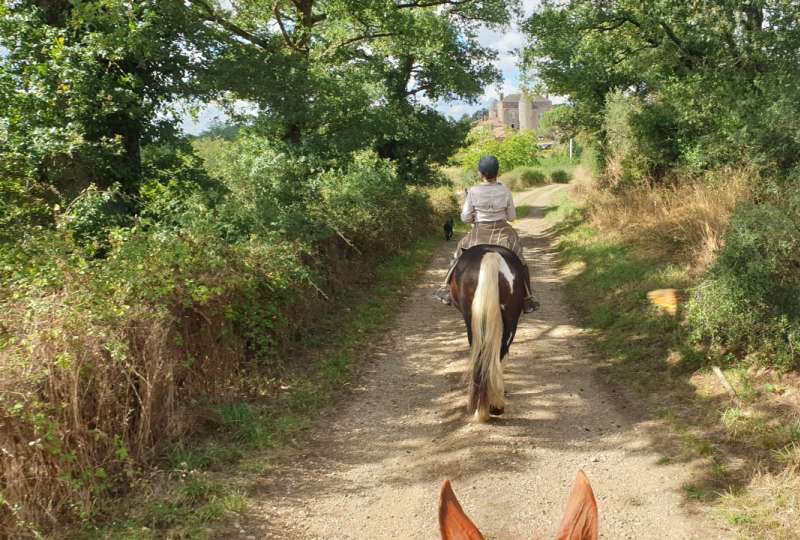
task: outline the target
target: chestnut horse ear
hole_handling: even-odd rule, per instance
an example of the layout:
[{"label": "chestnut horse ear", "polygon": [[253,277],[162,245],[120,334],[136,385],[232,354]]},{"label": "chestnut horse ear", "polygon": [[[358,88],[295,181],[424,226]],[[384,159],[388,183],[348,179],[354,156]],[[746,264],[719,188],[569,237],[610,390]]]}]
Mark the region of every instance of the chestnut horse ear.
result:
[{"label": "chestnut horse ear", "polygon": [[598,512],[595,498],[588,479],[583,471],[579,470],[569,498],[566,511],[556,540],[597,540],[599,527]]},{"label": "chestnut horse ear", "polygon": [[485,540],[478,529],[466,515],[460,505],[453,491],[449,480],[445,480],[442,486],[440,494],[439,513],[439,521],[442,540]]}]

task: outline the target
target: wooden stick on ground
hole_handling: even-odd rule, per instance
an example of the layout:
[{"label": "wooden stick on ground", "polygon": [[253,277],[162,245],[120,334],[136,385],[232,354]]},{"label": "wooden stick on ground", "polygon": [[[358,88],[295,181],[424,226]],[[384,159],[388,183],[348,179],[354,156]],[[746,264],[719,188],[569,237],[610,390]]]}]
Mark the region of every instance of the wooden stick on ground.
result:
[{"label": "wooden stick on ground", "polygon": [[325,300],[330,302],[330,299],[326,293],[315,284],[312,280],[307,278],[307,280],[312,286]]},{"label": "wooden stick on ground", "polygon": [[738,397],[735,391],[728,381],[723,373],[720,368],[716,366],[712,366],[713,371],[737,407],[742,407],[742,402]]}]

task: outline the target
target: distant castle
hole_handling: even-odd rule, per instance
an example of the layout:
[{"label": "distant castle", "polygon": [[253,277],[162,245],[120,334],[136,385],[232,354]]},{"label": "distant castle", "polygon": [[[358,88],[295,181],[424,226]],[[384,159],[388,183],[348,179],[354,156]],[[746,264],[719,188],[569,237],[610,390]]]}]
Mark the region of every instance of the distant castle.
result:
[{"label": "distant castle", "polygon": [[520,93],[515,93],[504,97],[501,93],[500,99],[489,107],[488,120],[494,124],[502,124],[503,126],[522,131],[534,130],[538,129],[541,119],[545,113],[553,108],[552,102],[545,97],[535,96],[531,99],[527,96]]}]

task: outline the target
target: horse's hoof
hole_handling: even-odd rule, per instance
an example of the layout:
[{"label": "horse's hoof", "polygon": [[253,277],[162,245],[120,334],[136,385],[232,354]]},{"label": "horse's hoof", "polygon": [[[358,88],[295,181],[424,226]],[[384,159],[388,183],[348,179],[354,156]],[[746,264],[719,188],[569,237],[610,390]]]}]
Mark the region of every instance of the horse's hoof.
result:
[{"label": "horse's hoof", "polygon": [[484,413],[482,414],[478,411],[476,411],[472,417],[472,421],[479,424],[487,423],[490,419],[491,418],[489,414]]},{"label": "horse's hoof", "polygon": [[490,414],[495,416],[499,416],[504,414],[504,407],[499,407],[501,408],[495,407],[490,407]]}]

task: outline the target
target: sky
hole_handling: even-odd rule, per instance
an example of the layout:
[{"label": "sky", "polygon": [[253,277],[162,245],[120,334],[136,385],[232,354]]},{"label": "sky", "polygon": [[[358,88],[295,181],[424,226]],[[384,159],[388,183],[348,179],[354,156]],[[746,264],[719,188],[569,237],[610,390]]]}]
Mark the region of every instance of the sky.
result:
[{"label": "sky", "polygon": [[[484,93],[478,104],[472,104],[461,102],[439,102],[435,104],[437,110],[453,118],[458,119],[465,113],[470,114],[487,105],[492,100],[498,98],[501,92],[506,95],[518,90],[520,72],[517,64],[519,60],[518,52],[525,44],[525,38],[516,25],[502,31],[495,31],[485,28],[480,31],[478,37],[481,44],[496,50],[498,54],[495,64],[502,74],[504,82],[484,89]],[[195,120],[187,114],[182,122],[182,127],[187,133],[197,134],[208,128],[214,121],[225,121],[225,116],[221,109],[214,104],[210,104],[201,110]],[[523,9],[526,16],[530,15],[539,4],[539,0],[522,0]],[[561,101],[551,98],[555,102]]]},{"label": "sky", "polygon": [[[470,104],[462,102],[441,102],[436,104],[436,108],[441,112],[456,119],[460,118],[465,113],[470,114],[487,105],[493,100],[498,99],[501,93],[507,95],[519,91],[519,82],[520,72],[518,64],[520,57],[520,50],[526,45],[526,39],[515,23],[511,28],[497,31],[485,28],[480,31],[478,37],[480,43],[485,46],[497,50],[498,56],[494,65],[500,70],[503,79],[502,83],[485,88],[483,95],[478,104]],[[526,19],[539,4],[539,0],[522,0],[523,9]]]}]

